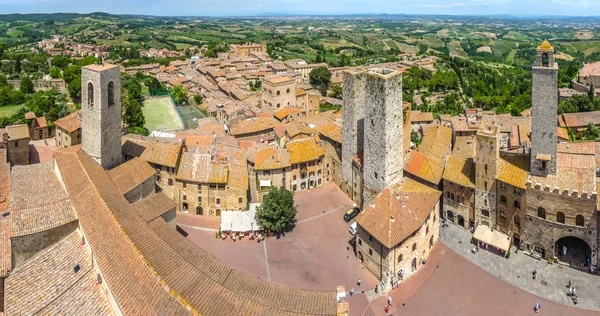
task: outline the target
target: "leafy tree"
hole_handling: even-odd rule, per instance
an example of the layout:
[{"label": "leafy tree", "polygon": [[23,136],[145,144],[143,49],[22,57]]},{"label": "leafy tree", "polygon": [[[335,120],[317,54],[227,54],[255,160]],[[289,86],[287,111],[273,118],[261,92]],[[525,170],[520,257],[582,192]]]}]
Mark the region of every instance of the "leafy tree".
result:
[{"label": "leafy tree", "polygon": [[82,77],[78,76],[76,78],[69,82],[68,86],[67,87],[70,95],[72,99],[77,100],[81,98],[81,78]]},{"label": "leafy tree", "polygon": [[200,105],[201,104],[203,99],[202,96],[203,95],[197,94],[196,96],[195,94],[193,98],[196,103],[196,104]]},{"label": "leafy tree", "polygon": [[133,101],[133,100],[137,101],[139,106],[139,101],[141,98],[141,85],[138,79],[134,77],[134,79],[130,81],[127,87],[127,94],[130,100]]},{"label": "leafy tree", "polygon": [[132,127],[143,127],[145,123],[145,119],[139,102],[137,99],[129,99],[125,111],[125,117],[124,119],[127,124]]},{"label": "leafy tree", "polygon": [[322,92],[326,92],[326,90],[332,76],[331,71],[328,70],[327,67],[317,67],[312,70],[309,75],[310,81],[310,82],[313,86],[318,87],[321,92],[322,95],[327,95]]},{"label": "leafy tree", "polygon": [[294,205],[293,195],[292,192],[284,188],[278,188],[272,187],[269,192],[264,198],[263,202],[257,210],[256,219],[261,227],[265,230],[268,230],[277,233],[285,232],[293,222],[296,215],[296,209]]},{"label": "leafy tree", "polygon": [[50,72],[50,77],[53,78],[61,78],[62,76],[60,68],[59,68],[55,66],[55,67],[52,68]]},{"label": "leafy tree", "polygon": [[558,114],[565,113],[588,112],[594,110],[594,105],[590,99],[587,94],[576,94],[564,100],[559,101],[558,106]]},{"label": "leafy tree", "polygon": [[144,79],[144,85],[148,88],[150,95],[155,96],[161,87],[161,85],[159,81],[154,77],[151,77],[151,76]]},{"label": "leafy tree", "polygon": [[175,102],[175,103],[180,104],[185,101],[187,100],[187,90],[182,87],[184,86],[180,85],[174,85],[172,89],[172,97]]},{"label": "leafy tree", "polygon": [[28,94],[33,92],[33,83],[30,77],[28,76],[23,76],[20,83],[20,91],[25,94]]},{"label": "leafy tree", "polygon": [[0,75],[0,88],[3,87],[4,87],[8,86],[8,82],[6,76],[2,75]]},{"label": "leafy tree", "polygon": [[594,86],[595,85],[591,84],[589,89],[587,93],[588,96],[591,102],[593,102],[594,98]]},{"label": "leafy tree", "polygon": [[333,91],[329,94],[329,97],[337,98],[338,99],[342,99],[342,89],[341,85],[339,85],[335,84],[337,85],[332,86],[331,90]]},{"label": "leafy tree", "polygon": [[593,123],[589,123],[587,129],[582,132],[583,138],[586,140],[597,140],[599,137],[600,139],[600,129],[596,127]]},{"label": "leafy tree", "polygon": [[323,103],[321,103],[320,106],[319,111],[322,112],[330,111],[332,110],[337,111],[342,108],[341,107],[340,105],[336,105],[325,102]]},{"label": "leafy tree", "polygon": [[421,142],[421,138],[420,138],[418,133],[414,131],[411,131],[411,142],[415,144],[415,149]]}]

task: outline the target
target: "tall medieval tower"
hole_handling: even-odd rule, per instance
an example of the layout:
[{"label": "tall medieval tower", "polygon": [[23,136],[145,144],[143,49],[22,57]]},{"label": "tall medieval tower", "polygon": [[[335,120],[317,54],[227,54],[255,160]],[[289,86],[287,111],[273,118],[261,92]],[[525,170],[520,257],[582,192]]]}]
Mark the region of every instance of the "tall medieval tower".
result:
[{"label": "tall medieval tower", "polygon": [[475,212],[474,217],[476,226],[484,225],[495,229],[496,221],[496,176],[498,175],[499,167],[500,142],[499,127],[491,124],[482,124],[476,135],[476,159],[475,166],[476,170],[475,187]]},{"label": "tall medieval tower", "polygon": [[122,134],[120,91],[120,69],[118,65],[100,64],[94,64],[82,68],[82,146],[84,151],[105,169],[110,169],[119,165],[122,160],[121,138]]},{"label": "tall medieval tower", "polygon": [[[358,190],[362,187],[362,204],[368,203],[384,188],[401,180],[403,175],[404,152],[403,123],[402,80],[401,72],[380,68],[366,69],[354,69],[344,72],[343,97],[343,136],[342,159],[342,174],[345,184],[343,189],[351,197],[357,196],[354,190]],[[353,160],[354,156],[362,156],[362,186],[354,186]]]},{"label": "tall medieval tower", "polygon": [[531,143],[530,171],[532,175],[539,176],[556,175],[557,143],[556,133],[557,131],[557,111],[558,93],[557,89],[558,69],[558,65],[555,61],[553,47],[545,40],[537,49],[536,60],[532,67],[532,120]]}]

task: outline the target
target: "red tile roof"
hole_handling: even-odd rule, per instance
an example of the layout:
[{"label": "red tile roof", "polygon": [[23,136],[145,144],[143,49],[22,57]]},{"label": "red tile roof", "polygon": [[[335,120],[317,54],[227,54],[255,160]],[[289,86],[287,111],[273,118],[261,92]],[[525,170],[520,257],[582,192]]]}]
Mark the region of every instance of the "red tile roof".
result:
[{"label": "red tile roof", "polygon": [[156,174],[156,170],[150,166],[147,162],[140,158],[135,157],[108,171],[109,175],[123,194],[127,193],[141,184]]},{"label": "red tile roof", "polygon": [[81,119],[81,110],[79,110],[55,121],[54,124],[68,132],[72,132],[78,129],[81,129],[82,124]]}]

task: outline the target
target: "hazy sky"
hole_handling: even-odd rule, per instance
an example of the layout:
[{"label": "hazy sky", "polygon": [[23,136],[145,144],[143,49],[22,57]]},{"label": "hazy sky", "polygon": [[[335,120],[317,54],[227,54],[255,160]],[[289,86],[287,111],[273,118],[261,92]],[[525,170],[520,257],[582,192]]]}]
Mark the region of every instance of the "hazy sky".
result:
[{"label": "hazy sky", "polygon": [[494,14],[557,15],[572,15],[581,16],[600,15],[600,0],[278,0],[117,0],[102,0],[98,1],[82,0],[0,0],[0,13],[36,13],[59,12],[74,12],[87,13],[97,11],[119,14],[176,15],[196,15],[200,16],[225,15],[251,15],[263,13],[311,13],[330,14],[353,13],[380,13],[429,14],[473,14],[477,15]]}]

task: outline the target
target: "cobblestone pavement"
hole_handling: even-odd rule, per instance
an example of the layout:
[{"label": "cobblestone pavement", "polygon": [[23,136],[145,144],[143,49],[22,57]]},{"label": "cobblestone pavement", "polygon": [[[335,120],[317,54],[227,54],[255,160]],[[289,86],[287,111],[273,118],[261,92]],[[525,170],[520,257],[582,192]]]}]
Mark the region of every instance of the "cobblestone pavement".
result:
[{"label": "cobblestone pavement", "polygon": [[[482,249],[472,255],[471,250],[473,246],[470,242],[472,235],[469,231],[449,223],[447,227],[440,227],[440,239],[443,243],[474,264],[491,274],[525,291],[558,303],[573,306],[571,298],[566,295],[568,291],[567,285],[569,280],[576,289],[579,300],[578,308],[594,310],[600,310],[600,277],[596,276],[567,267],[561,265],[549,264],[544,260],[537,260],[521,252],[516,253],[513,248],[510,257],[506,259]],[[532,280],[532,270],[537,267],[538,273],[536,280]]]}]

